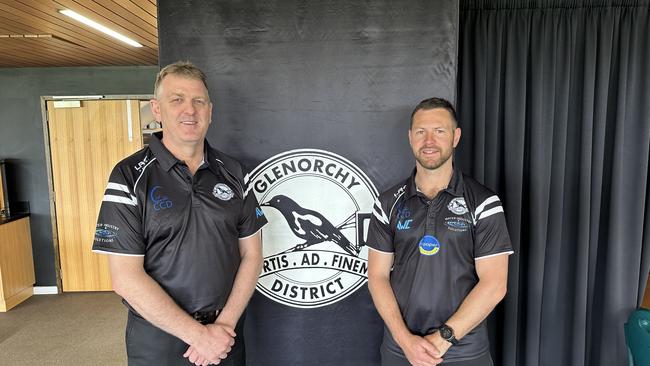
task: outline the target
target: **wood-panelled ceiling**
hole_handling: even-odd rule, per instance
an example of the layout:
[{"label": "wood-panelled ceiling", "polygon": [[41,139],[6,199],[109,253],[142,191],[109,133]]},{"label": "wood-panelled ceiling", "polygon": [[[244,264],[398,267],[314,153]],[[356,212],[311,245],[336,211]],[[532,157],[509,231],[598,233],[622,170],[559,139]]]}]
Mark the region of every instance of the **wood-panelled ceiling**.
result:
[{"label": "wood-panelled ceiling", "polygon": [[[0,0],[0,67],[33,67],[78,66],[143,65],[156,65],[158,60],[157,9],[155,0]],[[58,12],[64,9],[70,9],[92,20],[116,31],[140,43],[143,47],[139,48],[128,45]]]}]

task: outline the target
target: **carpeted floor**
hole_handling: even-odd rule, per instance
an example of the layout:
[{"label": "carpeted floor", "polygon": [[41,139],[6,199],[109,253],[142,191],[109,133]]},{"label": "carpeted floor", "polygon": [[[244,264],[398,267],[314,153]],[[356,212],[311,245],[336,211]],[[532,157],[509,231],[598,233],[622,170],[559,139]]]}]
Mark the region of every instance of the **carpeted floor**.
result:
[{"label": "carpeted floor", "polygon": [[0,313],[0,365],[91,365],[95,366],[112,365],[126,365],[126,356],[124,342],[124,332],[127,312],[117,295],[111,292],[99,292],[95,293],[68,293],[60,295],[38,295],[32,297],[6,313]]}]

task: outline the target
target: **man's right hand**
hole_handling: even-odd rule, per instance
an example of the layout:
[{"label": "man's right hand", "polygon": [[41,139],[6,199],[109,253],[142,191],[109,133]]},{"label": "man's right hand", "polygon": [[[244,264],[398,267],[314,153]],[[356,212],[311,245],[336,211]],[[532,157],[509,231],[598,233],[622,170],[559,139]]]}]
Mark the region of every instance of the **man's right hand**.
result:
[{"label": "man's right hand", "polygon": [[191,362],[196,365],[201,365],[218,364],[222,359],[226,358],[231,349],[234,344],[236,334],[233,327],[218,322],[203,326],[201,334],[190,344],[190,346],[183,356],[187,358]]},{"label": "man's right hand", "polygon": [[433,356],[439,353],[435,346],[424,338],[416,335],[410,335],[405,337],[399,344],[405,354],[406,357],[410,364],[414,366],[434,366],[440,364],[444,359]]}]

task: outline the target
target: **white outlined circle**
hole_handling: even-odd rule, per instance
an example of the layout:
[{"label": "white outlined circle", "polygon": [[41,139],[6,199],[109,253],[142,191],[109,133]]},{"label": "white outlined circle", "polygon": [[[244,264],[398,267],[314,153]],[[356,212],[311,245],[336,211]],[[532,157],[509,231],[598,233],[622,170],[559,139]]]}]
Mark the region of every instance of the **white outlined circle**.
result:
[{"label": "white outlined circle", "polygon": [[312,308],[324,306],[340,301],[353,293],[367,281],[367,250],[365,240],[374,202],[378,195],[376,188],[364,172],[347,159],[328,151],[313,149],[297,149],[278,154],[259,164],[248,176],[249,188],[256,196],[269,222],[263,229],[264,266],[256,289],[269,299],[288,306],[300,308]]}]

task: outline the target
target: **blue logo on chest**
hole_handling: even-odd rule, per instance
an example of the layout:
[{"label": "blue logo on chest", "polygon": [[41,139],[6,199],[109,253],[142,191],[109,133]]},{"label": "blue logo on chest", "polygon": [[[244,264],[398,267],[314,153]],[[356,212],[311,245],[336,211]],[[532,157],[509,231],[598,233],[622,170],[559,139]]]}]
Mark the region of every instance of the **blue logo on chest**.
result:
[{"label": "blue logo on chest", "polygon": [[262,210],[260,209],[262,208],[256,207],[255,212],[256,210],[256,217],[258,218],[262,216],[264,216],[264,214]]},{"label": "blue logo on chest", "polygon": [[440,244],[438,240],[433,236],[429,235],[425,235],[419,243],[419,250],[422,255],[428,256],[432,256],[437,254],[440,250]]},{"label": "blue logo on chest", "polygon": [[408,219],[406,220],[402,220],[398,221],[397,226],[397,230],[406,230],[411,228],[411,225],[413,221],[412,219]]},{"label": "blue logo on chest", "polygon": [[167,195],[165,195],[160,192],[162,188],[161,186],[154,186],[149,193],[149,197],[153,203],[153,207],[155,211],[164,210],[173,207],[173,202],[169,199]]},{"label": "blue logo on chest", "polygon": [[397,226],[397,230],[404,230],[411,229],[411,225],[414,219],[410,219],[411,215],[411,210],[407,207],[402,207],[398,209],[397,216],[398,221]]}]

